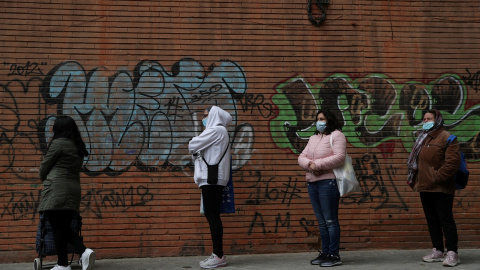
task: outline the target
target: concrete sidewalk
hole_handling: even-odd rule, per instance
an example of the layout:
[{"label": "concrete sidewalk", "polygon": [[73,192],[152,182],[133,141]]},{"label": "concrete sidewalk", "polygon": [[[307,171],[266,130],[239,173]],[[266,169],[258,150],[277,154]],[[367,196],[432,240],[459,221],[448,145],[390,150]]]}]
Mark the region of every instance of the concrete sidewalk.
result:
[{"label": "concrete sidewalk", "polygon": [[[433,263],[428,263],[422,262],[421,258],[429,252],[429,250],[370,250],[366,251],[345,251],[341,252],[341,257],[344,265],[334,267],[337,269],[376,270],[402,270],[433,269],[446,269],[441,262]],[[310,265],[309,261],[317,256],[317,253],[311,252],[307,253],[270,254],[252,255],[227,255],[228,267],[219,269],[232,270],[240,269],[249,270],[282,270],[319,269],[319,266]],[[167,270],[180,269],[200,269],[198,262],[206,258],[205,256],[194,256],[190,257],[170,257],[148,258],[120,259],[105,259],[97,260],[95,264],[95,270],[152,270],[163,269]],[[460,270],[480,270],[480,249],[461,249],[459,253],[461,264],[454,268]],[[0,264],[0,270],[18,270],[33,269],[33,263],[34,257],[31,263]],[[72,270],[81,270],[81,267],[75,263],[72,266]]]}]

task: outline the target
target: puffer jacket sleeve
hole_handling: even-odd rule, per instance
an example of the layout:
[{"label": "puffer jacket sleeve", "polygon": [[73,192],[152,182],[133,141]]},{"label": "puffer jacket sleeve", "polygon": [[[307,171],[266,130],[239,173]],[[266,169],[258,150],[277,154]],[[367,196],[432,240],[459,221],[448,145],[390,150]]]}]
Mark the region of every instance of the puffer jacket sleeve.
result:
[{"label": "puffer jacket sleeve", "polygon": [[316,168],[319,170],[330,170],[336,168],[340,166],[345,162],[346,152],[346,140],[345,136],[342,132],[338,131],[331,132],[333,148],[332,149],[333,154],[327,157],[314,160]]},{"label": "puffer jacket sleeve", "polygon": [[62,148],[60,144],[57,140],[54,140],[51,144],[48,150],[46,156],[45,154],[44,159],[40,166],[39,170],[39,174],[40,178],[42,181],[46,180],[48,175],[52,169],[55,165],[59,157],[61,156],[62,152]]},{"label": "puffer jacket sleeve", "polygon": [[298,159],[298,164],[299,164],[301,168],[308,171],[308,166],[311,160],[307,155],[309,147],[311,147],[312,141],[314,140],[312,135],[309,140],[307,144],[307,145],[299,156]]}]

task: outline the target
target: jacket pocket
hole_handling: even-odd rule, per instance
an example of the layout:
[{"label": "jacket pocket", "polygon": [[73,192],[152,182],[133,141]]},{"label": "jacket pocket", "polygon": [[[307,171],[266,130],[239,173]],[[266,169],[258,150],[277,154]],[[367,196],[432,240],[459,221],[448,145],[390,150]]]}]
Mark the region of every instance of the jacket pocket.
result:
[{"label": "jacket pocket", "polygon": [[438,183],[442,182],[442,179],[440,179],[440,175],[437,169],[433,169],[432,176],[433,182],[434,184],[438,184]]},{"label": "jacket pocket", "polygon": [[428,145],[427,143],[427,148],[433,147],[435,149],[441,149],[443,146],[439,144],[435,144],[429,143]]}]

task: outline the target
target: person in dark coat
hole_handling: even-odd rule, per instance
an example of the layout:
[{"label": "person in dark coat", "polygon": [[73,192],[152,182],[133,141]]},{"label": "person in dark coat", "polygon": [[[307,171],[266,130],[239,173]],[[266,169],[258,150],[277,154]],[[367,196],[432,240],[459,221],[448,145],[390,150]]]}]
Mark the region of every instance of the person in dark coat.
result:
[{"label": "person in dark coat", "polygon": [[92,270],[95,260],[95,253],[93,250],[86,248],[81,237],[71,229],[70,225],[75,212],[79,213],[81,197],[80,174],[83,165],[84,157],[88,156],[85,144],[82,139],[78,128],[74,120],[68,116],[60,116],[55,120],[53,128],[54,134],[43,161],[40,166],[39,172],[40,178],[43,183],[43,188],[39,205],[39,212],[44,214],[50,223],[57,253],[57,263],[51,270],[71,270],[68,260],[68,256],[67,243],[70,243],[75,249],[78,254],[82,254],[80,260],[83,270]]},{"label": "person in dark coat", "polygon": [[[460,166],[461,158],[458,141],[456,139],[447,146],[447,139],[451,134],[444,129],[444,122],[442,114],[437,110],[431,110],[424,114],[423,129],[416,142],[408,159],[408,175],[407,182],[414,191],[419,192],[429,231],[433,247],[432,251],[421,259],[426,262],[432,262],[443,261],[443,266],[457,266],[460,262],[458,255],[458,237],[456,225],[453,215],[453,208],[455,189],[455,183],[454,176]],[[445,246],[443,239],[445,236]]]}]

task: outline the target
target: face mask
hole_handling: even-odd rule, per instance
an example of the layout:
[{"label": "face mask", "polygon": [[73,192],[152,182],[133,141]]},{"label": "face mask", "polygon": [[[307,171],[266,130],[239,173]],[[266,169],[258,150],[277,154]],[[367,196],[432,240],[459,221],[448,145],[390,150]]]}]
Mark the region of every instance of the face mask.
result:
[{"label": "face mask", "polygon": [[423,124],[423,130],[427,130],[431,129],[434,125],[434,122],[427,122]]},{"label": "face mask", "polygon": [[324,121],[317,121],[316,123],[316,127],[319,132],[323,133],[325,131],[326,127],[326,122]]},{"label": "face mask", "polygon": [[202,120],[202,124],[206,127],[208,119],[209,118],[205,118]]}]

